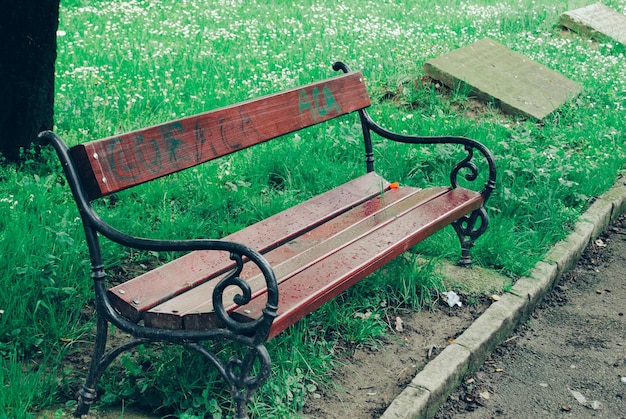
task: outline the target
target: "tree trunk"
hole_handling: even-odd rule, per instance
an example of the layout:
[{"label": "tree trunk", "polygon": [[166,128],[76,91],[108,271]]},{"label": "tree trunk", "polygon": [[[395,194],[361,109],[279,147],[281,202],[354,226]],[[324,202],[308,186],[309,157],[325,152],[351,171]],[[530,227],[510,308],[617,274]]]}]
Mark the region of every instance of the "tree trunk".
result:
[{"label": "tree trunk", "polygon": [[60,0],[0,0],[2,13],[0,13],[0,90],[2,97],[0,101],[0,153],[9,161],[19,161],[21,148],[27,148],[34,142],[39,131],[53,128],[54,77],[56,54],[56,32],[58,28],[59,8]]}]

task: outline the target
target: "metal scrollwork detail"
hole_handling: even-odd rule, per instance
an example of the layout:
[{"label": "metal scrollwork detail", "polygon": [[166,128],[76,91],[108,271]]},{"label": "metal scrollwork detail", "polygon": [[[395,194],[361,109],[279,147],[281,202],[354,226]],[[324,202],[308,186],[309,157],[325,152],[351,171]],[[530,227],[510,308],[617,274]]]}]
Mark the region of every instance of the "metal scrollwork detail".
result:
[{"label": "metal scrollwork detail", "polygon": [[248,418],[247,413],[247,403],[252,401],[253,393],[266,382],[271,373],[271,360],[268,352],[264,345],[249,345],[243,357],[233,356],[226,362],[222,362],[215,354],[199,343],[187,343],[185,346],[198,352],[208,361],[214,365],[227,383],[234,401],[235,401],[235,418]]},{"label": "metal scrollwork detail", "polygon": [[[230,385],[232,394],[236,405],[236,418],[247,418],[247,403],[252,401],[253,394],[259,387],[265,383],[271,372],[271,363],[269,355],[265,347],[261,346],[250,347],[247,351],[243,359],[235,357],[231,357],[226,366],[226,373],[225,378]],[[254,368],[255,360],[258,360],[260,368],[256,375],[252,375]]]},{"label": "metal scrollwork detail", "polygon": [[474,246],[475,240],[485,232],[489,223],[489,219],[485,209],[482,207],[452,223],[452,225],[456,232],[460,240],[462,253],[459,265],[464,266],[471,266],[471,254],[470,250]]},{"label": "metal scrollwork detail", "polygon": [[[258,346],[249,348],[243,360],[234,356],[230,358],[226,366],[226,371],[227,379],[237,388],[245,388],[253,391],[265,382],[271,371],[271,362],[264,346]],[[250,375],[253,371],[253,365],[255,360],[259,360],[260,370],[254,375]]]},{"label": "metal scrollwork detail", "polygon": [[478,176],[478,170],[476,166],[472,161],[473,158],[474,148],[469,145],[465,145],[465,149],[468,154],[464,159],[455,166],[450,175],[450,179],[452,187],[454,188],[458,187],[458,175],[461,170],[468,170],[469,172],[465,174],[465,179],[470,182],[476,180]]},{"label": "metal scrollwork detail", "polygon": [[221,322],[230,330],[240,333],[249,333],[253,331],[261,319],[250,322],[245,322],[237,321],[226,312],[223,301],[224,292],[228,287],[233,286],[237,287],[242,292],[234,296],[233,301],[238,305],[242,306],[250,302],[252,296],[252,292],[249,283],[240,277],[244,264],[242,254],[231,253],[230,259],[235,261],[236,265],[233,271],[218,283],[213,292],[213,304],[217,315]]}]

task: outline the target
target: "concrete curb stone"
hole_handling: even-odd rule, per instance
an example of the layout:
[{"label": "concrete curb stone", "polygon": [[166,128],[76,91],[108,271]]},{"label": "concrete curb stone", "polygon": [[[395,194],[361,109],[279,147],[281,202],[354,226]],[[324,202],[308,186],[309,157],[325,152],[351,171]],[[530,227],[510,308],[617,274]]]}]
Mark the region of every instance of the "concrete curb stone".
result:
[{"label": "concrete curb stone", "polygon": [[448,389],[450,381],[458,385],[467,373],[471,354],[467,349],[459,345],[452,344],[444,349],[437,357],[427,364],[423,370],[411,381],[410,386],[420,389],[426,389],[429,393],[429,399],[425,409],[427,415],[433,415],[438,408],[438,404],[432,402],[443,398],[445,400],[449,391]]},{"label": "concrete curb stone", "polygon": [[622,178],[613,187],[595,201],[576,223],[573,231],[563,240],[555,244],[547,253],[543,261],[538,262],[528,276],[518,279],[511,290],[494,303],[460,336],[417,374],[410,384],[391,404],[380,419],[412,419],[431,418],[446,400],[449,394],[457,388],[466,373],[477,370],[488,357],[492,350],[506,339],[519,324],[527,319],[544,297],[552,291],[562,274],[574,268],[587,246],[604,232],[608,226],[626,211],[626,185]]}]

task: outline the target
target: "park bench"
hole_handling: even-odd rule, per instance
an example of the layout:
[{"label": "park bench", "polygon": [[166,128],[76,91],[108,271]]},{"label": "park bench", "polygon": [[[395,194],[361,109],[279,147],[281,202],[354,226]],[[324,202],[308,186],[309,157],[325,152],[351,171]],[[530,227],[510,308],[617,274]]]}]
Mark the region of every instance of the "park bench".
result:
[{"label": "park bench", "polygon": [[[91,260],[91,276],[95,285],[96,323],[94,353],[84,386],[79,390],[76,417],[86,413],[96,398],[96,386],[101,375],[116,357],[142,343],[162,342],[179,344],[196,351],[217,368],[231,390],[237,417],[247,417],[247,402],[270,375],[270,357],[263,344],[311,312],[436,231],[451,224],[461,241],[461,265],[470,265],[470,248],[487,227],[488,220],[484,205],[495,185],[495,164],[491,153],[481,144],[465,137],[425,137],[394,134],[374,122],[366,111],[370,101],[362,75],[339,62],[332,67],[343,74],[322,81],[201,114],[120,135],[76,145],[70,149],[53,131],[42,132],[39,138],[54,145],[81,215]],[[221,239],[160,240],[136,237],[117,230],[101,218],[92,204],[98,199],[135,186],[355,111],[360,119],[364,144],[365,168],[363,175]],[[459,149],[463,157],[450,168],[451,185],[421,189],[387,181],[374,171],[374,149],[371,132],[381,138],[408,144],[448,144]],[[183,256],[119,285],[108,288],[99,242],[101,236],[133,249],[161,252],[185,252]],[[217,341],[230,341],[242,346],[244,355],[221,360],[213,349]],[[134,338],[113,349],[107,347],[107,332],[110,323]],[[479,192],[459,185],[459,180],[469,184],[477,179],[486,182]],[[473,161],[475,151],[481,155],[480,165]]]}]

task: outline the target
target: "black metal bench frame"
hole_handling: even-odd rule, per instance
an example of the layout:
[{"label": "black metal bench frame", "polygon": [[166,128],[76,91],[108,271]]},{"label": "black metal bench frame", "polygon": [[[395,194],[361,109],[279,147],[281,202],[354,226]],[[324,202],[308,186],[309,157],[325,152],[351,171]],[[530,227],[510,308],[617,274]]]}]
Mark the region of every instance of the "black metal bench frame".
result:
[{"label": "black metal bench frame", "polygon": [[[76,416],[85,415],[96,398],[96,389],[99,378],[109,365],[121,354],[143,343],[160,342],[179,344],[199,353],[216,368],[229,386],[236,408],[236,418],[247,418],[247,405],[254,393],[269,378],[271,361],[264,344],[269,338],[279,305],[279,288],[273,268],[261,252],[242,244],[225,240],[158,240],[134,237],[113,228],[97,214],[90,202],[110,192],[104,191],[93,192],[93,173],[86,174],[83,151],[67,147],[61,138],[49,130],[40,134],[40,139],[51,144],[56,150],[82,218],[91,262],[91,276],[95,287],[97,322],[93,357],[85,384],[80,391]],[[222,326],[204,330],[172,330],[144,325],[121,314],[111,301],[105,281],[106,277],[99,243],[100,235],[129,248],[162,252],[179,251],[190,252],[207,250],[228,252],[233,263],[216,286],[212,298],[216,314]],[[460,146],[468,153],[450,172],[451,191],[458,188],[458,179],[462,172],[467,182],[479,178],[478,168],[473,162],[475,151],[480,154],[488,166],[487,180],[479,194],[482,201],[480,207],[467,214],[458,215],[451,223],[459,237],[462,251],[460,265],[471,265],[470,251],[475,241],[487,229],[488,219],[484,204],[495,187],[496,168],[494,159],[488,149],[478,142],[464,137],[426,137],[396,134],[385,129],[373,121],[363,106],[350,112],[358,112],[362,126],[365,151],[366,173],[374,172],[374,156],[371,133],[393,141],[411,144],[450,144]],[[251,290],[246,280],[241,278],[241,271],[249,264],[255,264],[266,285],[266,301],[261,316],[253,320],[242,321],[231,313],[223,303],[224,291],[230,287],[235,287],[241,292],[233,298],[236,304],[243,306],[251,300]],[[202,342],[228,339],[248,349],[244,356],[232,358],[225,363]],[[105,351],[109,323],[132,335],[133,339],[109,351]],[[353,73],[345,64],[338,62],[333,65],[334,70],[349,74]],[[166,140],[172,140],[171,132],[165,132]],[[255,363],[258,370],[255,376],[252,372]],[[323,120],[335,117],[330,115]],[[123,184],[118,190],[127,187]]]}]

